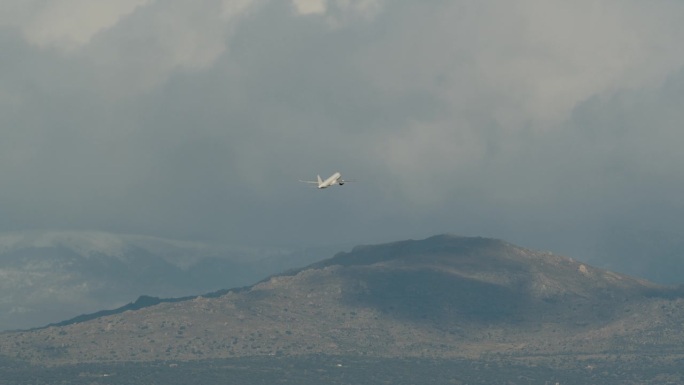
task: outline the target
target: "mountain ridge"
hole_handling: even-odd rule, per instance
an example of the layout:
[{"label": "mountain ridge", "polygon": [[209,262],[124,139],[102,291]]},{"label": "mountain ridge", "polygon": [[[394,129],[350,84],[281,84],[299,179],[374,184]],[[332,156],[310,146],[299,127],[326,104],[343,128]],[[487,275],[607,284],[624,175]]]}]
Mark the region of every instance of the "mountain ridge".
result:
[{"label": "mountain ridge", "polygon": [[486,354],[528,355],[581,354],[605,354],[620,348],[626,352],[639,352],[645,347],[679,353],[684,339],[677,330],[684,318],[684,300],[676,288],[667,287],[590,266],[566,257],[525,249],[499,240],[442,235],[416,241],[401,241],[388,244],[361,246],[308,266],[272,276],[246,288],[223,290],[212,295],[192,297],[181,301],[151,301],[149,306],[62,326],[0,335],[0,354],[16,359],[54,363],[207,359],[252,356],[320,354],[363,355],[390,357],[479,357]]},{"label": "mountain ridge", "polygon": [[0,234],[0,290],[4,295],[0,303],[0,330],[24,329],[38,327],[69,318],[76,314],[86,314],[102,309],[121,307],[140,295],[164,298],[189,296],[229,287],[237,287],[250,284],[263,277],[293,267],[307,264],[334,253],[329,249],[304,249],[252,248],[209,243],[183,241],[138,235],[116,234],[92,231],[29,231]]}]

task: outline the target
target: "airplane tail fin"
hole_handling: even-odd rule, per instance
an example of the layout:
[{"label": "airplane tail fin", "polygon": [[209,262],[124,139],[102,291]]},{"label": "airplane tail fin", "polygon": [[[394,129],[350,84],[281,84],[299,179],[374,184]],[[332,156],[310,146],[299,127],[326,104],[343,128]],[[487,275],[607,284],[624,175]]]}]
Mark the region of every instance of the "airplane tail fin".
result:
[{"label": "airplane tail fin", "polygon": [[319,176],[321,175],[317,175],[317,180],[319,185],[321,185],[323,182],[322,178]]}]

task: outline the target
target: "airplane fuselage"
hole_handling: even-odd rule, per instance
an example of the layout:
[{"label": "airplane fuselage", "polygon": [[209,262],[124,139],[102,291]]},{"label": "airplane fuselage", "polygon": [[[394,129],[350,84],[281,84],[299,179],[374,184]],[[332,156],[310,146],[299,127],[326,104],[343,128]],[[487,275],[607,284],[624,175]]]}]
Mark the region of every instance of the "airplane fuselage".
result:
[{"label": "airplane fuselage", "polygon": [[336,172],[324,180],[317,174],[317,180],[315,181],[300,180],[300,182],[308,183],[313,184],[319,189],[324,189],[334,185],[344,185],[347,181],[343,180],[340,172]]},{"label": "airplane fuselage", "polygon": [[326,179],[322,181],[320,181],[317,187],[320,189],[323,189],[331,186],[336,184],[343,185],[344,183],[345,182],[341,180],[341,175],[339,172],[335,172],[335,173]]}]

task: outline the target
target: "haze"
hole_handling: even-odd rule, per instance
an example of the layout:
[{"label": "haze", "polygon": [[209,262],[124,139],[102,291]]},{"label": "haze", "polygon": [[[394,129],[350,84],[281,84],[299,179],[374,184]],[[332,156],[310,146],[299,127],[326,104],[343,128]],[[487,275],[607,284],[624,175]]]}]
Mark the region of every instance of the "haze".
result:
[{"label": "haze", "polygon": [[[684,197],[684,48],[684,4],[680,1],[511,1],[255,0],[105,0],[97,2],[78,0],[29,1],[5,0],[0,5],[0,181],[0,233],[33,230],[83,230],[145,235],[183,240],[270,247],[373,243],[448,233],[485,236],[594,261],[598,265],[667,283],[680,283],[683,272]],[[358,182],[321,191],[297,182],[337,172]]]}]

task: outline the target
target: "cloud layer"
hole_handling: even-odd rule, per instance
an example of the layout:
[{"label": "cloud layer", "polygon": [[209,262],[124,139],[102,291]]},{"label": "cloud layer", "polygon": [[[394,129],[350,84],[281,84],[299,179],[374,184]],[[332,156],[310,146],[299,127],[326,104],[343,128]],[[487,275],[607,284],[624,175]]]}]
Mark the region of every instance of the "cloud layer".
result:
[{"label": "cloud layer", "polygon": [[[37,1],[5,1],[0,7],[0,44],[4,58],[0,63],[0,179],[0,232],[30,229],[86,229],[254,244],[364,243],[449,232],[500,237],[532,247],[551,249],[622,266],[638,266],[630,261],[676,254],[677,242],[651,255],[626,255],[618,245],[640,232],[668,239],[681,238],[684,185],[681,124],[684,101],[684,27],[678,20],[684,9],[682,2],[600,1],[391,2],[378,0],[215,0]],[[330,191],[310,190],[295,181],[338,171],[359,182]]]}]

